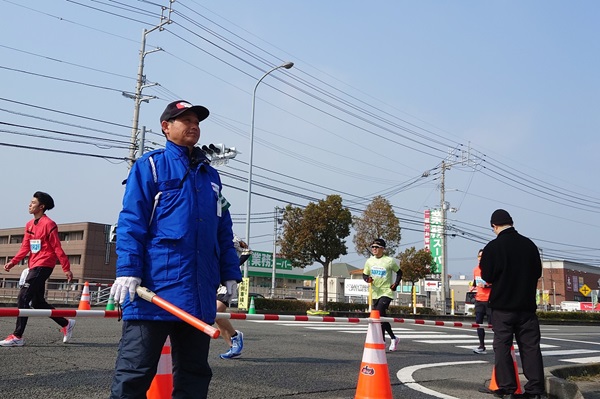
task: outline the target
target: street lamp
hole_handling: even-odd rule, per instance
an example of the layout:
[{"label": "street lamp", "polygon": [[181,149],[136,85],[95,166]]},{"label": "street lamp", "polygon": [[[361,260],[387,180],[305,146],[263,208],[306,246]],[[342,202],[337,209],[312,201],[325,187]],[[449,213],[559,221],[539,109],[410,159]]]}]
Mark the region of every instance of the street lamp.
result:
[{"label": "street lamp", "polygon": [[[258,80],[254,88],[252,102],[252,109],[251,128],[249,158],[248,180],[247,189],[247,204],[246,227],[246,243],[250,246],[250,227],[251,205],[252,172],[253,166],[253,156],[254,134],[255,105],[257,88],[263,79],[268,75],[274,71],[281,68],[289,69],[293,67],[294,63],[292,62],[286,62],[269,70]],[[248,278],[248,264],[247,261],[244,265],[244,278]]]}]

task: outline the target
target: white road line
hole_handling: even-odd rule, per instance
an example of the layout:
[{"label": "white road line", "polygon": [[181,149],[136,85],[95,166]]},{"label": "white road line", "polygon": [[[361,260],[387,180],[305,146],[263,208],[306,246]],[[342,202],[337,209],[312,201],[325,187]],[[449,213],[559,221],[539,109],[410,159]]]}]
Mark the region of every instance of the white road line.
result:
[{"label": "white road line", "polygon": [[542,339],[554,340],[559,341],[563,341],[570,342],[587,344],[596,345],[600,345],[600,342],[586,341],[578,340],[564,339],[560,338],[556,338],[542,337]]},{"label": "white road line", "polygon": [[582,363],[580,364],[589,363],[599,363],[600,361],[600,357],[585,357],[587,358],[567,359],[560,359],[560,361],[574,363]]},{"label": "white road line", "polygon": [[450,366],[468,364],[472,364],[489,363],[484,361],[467,361],[465,362],[453,362],[443,363],[425,364],[406,367],[398,371],[396,375],[400,382],[404,383],[408,387],[417,391],[442,399],[461,399],[435,391],[416,383],[412,375],[416,371],[425,368]]},{"label": "white road line", "polygon": [[[469,339],[454,339],[454,336],[449,335],[449,336],[439,338],[448,338],[443,340],[415,340],[415,342],[430,344],[465,344],[470,343],[479,345],[479,341],[477,337],[472,337]],[[484,343],[491,345],[493,342],[493,340],[485,340]]]},{"label": "white road line", "polygon": [[573,349],[575,350],[568,350],[546,351],[542,351],[542,356],[555,356],[572,355],[585,354],[596,353],[600,352],[599,350]]},{"label": "white road line", "polygon": [[[455,347],[466,349],[473,349],[479,345],[479,341],[474,341],[474,346],[457,346]],[[541,344],[540,347],[543,348],[552,348],[559,347],[554,345],[549,345]],[[492,346],[490,345],[487,352],[493,354],[494,352]]]},{"label": "white road line", "polygon": [[363,327],[359,326],[305,326],[305,328],[313,330],[330,331],[339,331],[340,329],[349,330],[365,333],[367,331],[367,327],[365,326]]}]

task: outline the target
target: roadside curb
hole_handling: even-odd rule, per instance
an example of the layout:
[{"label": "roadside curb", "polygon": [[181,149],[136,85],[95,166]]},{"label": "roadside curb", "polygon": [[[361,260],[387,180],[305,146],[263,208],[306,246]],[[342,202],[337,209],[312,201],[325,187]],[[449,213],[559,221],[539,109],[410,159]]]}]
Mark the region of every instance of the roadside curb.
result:
[{"label": "roadside curb", "polygon": [[570,376],[586,376],[600,374],[600,363],[591,363],[582,365],[557,366],[551,367],[545,369],[546,377],[546,389],[549,399],[585,399],[586,385],[593,385],[596,392],[599,384],[580,384],[566,380]]}]

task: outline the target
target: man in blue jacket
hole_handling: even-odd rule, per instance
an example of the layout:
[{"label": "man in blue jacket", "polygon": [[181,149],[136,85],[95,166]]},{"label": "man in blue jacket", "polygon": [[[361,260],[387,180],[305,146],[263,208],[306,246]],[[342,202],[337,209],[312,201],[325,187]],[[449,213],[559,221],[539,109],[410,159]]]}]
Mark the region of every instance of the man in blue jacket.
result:
[{"label": "man in blue jacket", "polygon": [[167,139],[166,148],[147,153],[134,163],[128,177],[117,229],[117,277],[111,291],[116,302],[123,305],[123,326],[111,391],[111,398],[144,398],[153,379],[165,340],[170,336],[173,364],[173,398],[206,398],[212,374],[208,361],[210,337],[153,304],[135,296],[137,285],[145,286],[162,298],[207,323],[213,325],[216,315],[216,291],[220,284],[227,286],[229,296],[241,280],[238,257],[233,244],[233,235],[229,204],[221,194],[222,186],[219,175],[199,148],[195,146],[200,137],[199,122],[209,117],[208,109],[180,100],[169,104],[160,117],[161,128]]},{"label": "man in blue jacket", "polygon": [[[497,237],[485,246],[480,262],[481,276],[491,287],[488,305],[492,311],[494,337],[493,344],[495,355],[495,368],[496,378],[499,389],[494,393],[494,397],[505,398],[519,397],[540,399],[545,398],[545,386],[543,361],[540,346],[541,337],[539,323],[536,314],[536,293],[537,283],[542,273],[542,264],[538,248],[530,239],[518,233],[513,226],[513,220],[509,213],[501,208],[492,213],[490,223]],[[528,380],[525,386],[525,393],[521,396],[514,396],[517,385],[511,350],[513,346],[513,338],[517,341],[524,375]]]}]

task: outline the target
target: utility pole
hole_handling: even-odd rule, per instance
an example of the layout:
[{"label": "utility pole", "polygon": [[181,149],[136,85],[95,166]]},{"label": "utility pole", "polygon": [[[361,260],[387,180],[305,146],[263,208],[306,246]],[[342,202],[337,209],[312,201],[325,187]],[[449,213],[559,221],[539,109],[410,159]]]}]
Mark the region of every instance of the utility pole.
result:
[{"label": "utility pole", "polygon": [[[453,166],[462,164],[464,165],[471,166],[474,162],[471,151],[469,147],[466,151],[462,150],[462,155],[456,160],[446,159],[442,161],[441,166],[440,193],[440,209],[442,217],[441,225],[442,229],[442,254],[441,277],[441,287],[440,298],[443,305],[443,311],[446,315],[447,304],[447,300],[450,296],[450,288],[448,278],[448,261],[447,240],[448,236],[447,227],[447,213],[449,209],[452,212],[457,212],[457,208],[451,208],[450,203],[445,200],[445,194],[446,190],[445,183],[445,171],[450,169]],[[426,172],[427,176],[430,172]]]},{"label": "utility pole", "polygon": [[[157,85],[158,83],[146,84],[146,78],[144,74],[144,59],[147,54],[163,50],[158,48],[145,52],[146,42],[146,35],[157,29],[162,31],[164,25],[171,23],[170,17],[172,10],[171,5],[176,0],[169,0],[169,7],[163,7],[161,14],[161,22],[156,26],[149,30],[144,29],[142,35],[140,58],[138,68],[136,87],[136,91],[133,95],[122,91],[122,95],[126,97],[134,100],[134,108],[130,148],[128,163],[130,169],[134,162],[135,163],[138,138],[138,127],[140,106],[142,102],[150,102],[148,100],[158,98],[155,96],[143,96],[141,91],[145,88]],[[168,16],[164,16],[165,11],[168,11]]]},{"label": "utility pole", "polygon": [[448,168],[444,159],[441,167],[440,198],[440,207],[442,214],[442,254],[441,281],[442,285],[441,290],[441,299],[443,306],[443,314],[446,314],[447,299],[449,295],[449,290],[447,262],[447,211],[448,205],[445,200],[445,170]]}]

